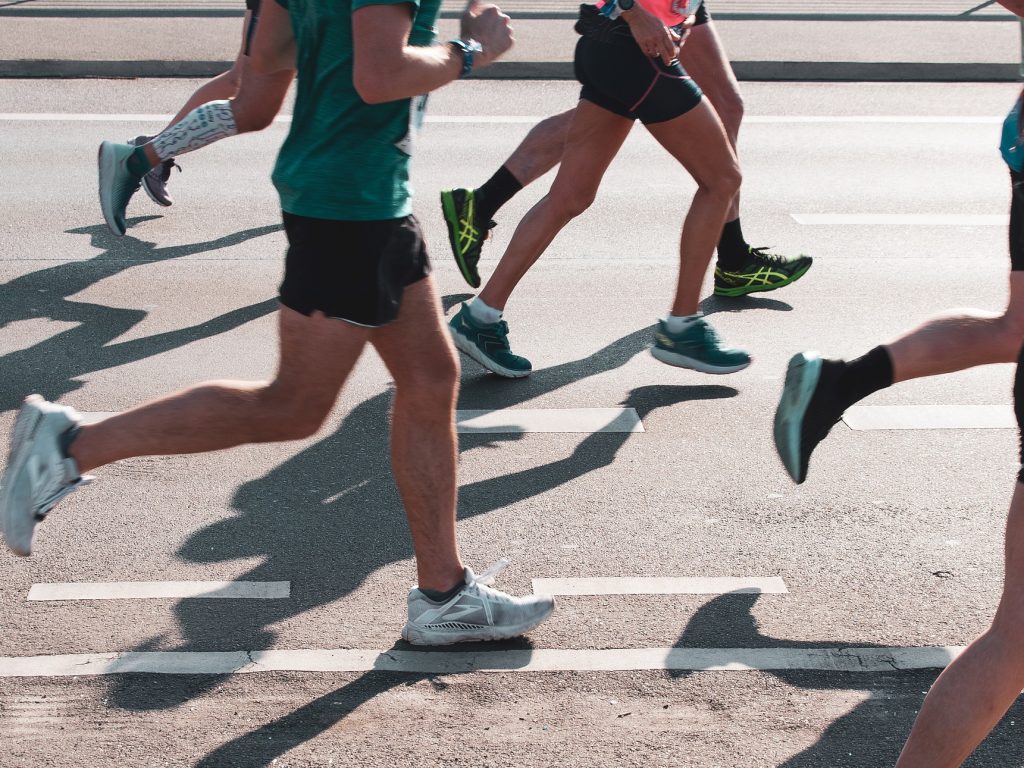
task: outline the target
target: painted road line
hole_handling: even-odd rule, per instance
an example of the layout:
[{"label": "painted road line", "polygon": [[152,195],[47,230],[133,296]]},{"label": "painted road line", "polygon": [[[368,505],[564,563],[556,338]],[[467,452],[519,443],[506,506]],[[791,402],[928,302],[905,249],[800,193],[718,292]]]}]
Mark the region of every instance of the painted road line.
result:
[{"label": "painted road line", "polygon": [[[533,432],[564,433],[601,433],[645,432],[639,416],[634,408],[579,408],[575,409],[513,409],[491,410],[460,410],[456,412],[456,431],[463,434],[487,433],[492,434],[513,434]],[[117,414],[113,412],[80,412],[84,424],[93,423]]]},{"label": "painted road line", "polygon": [[603,432],[616,433],[645,431],[639,416],[634,408],[580,408],[576,409],[506,409],[489,411],[485,410],[459,410],[456,415],[457,431],[464,434],[479,433],[515,433],[538,432],[569,433],[592,433]]},{"label": "painted road line", "polygon": [[212,581],[157,581],[151,582],[34,583],[26,599],[33,601],[93,600],[183,598],[210,599],[285,599],[290,597],[290,582]]},{"label": "painted road line", "polygon": [[911,406],[853,406],[843,414],[843,420],[852,430],[916,430],[939,429],[1012,429],[1018,427],[1012,407],[1008,405],[915,405]]},{"label": "painted road line", "polygon": [[471,652],[385,650],[282,650],[222,652],[138,652],[17,657],[0,657],[0,677],[67,677],[129,673],[222,675],[288,671],[301,672],[366,672],[372,670],[428,674],[451,674],[481,672],[581,672],[667,670],[740,672],[747,671],[800,670],[851,672],[886,672],[946,667],[964,648],[960,646],[950,647],[748,648],[727,649],[663,648],[585,650],[510,650]]},{"label": "painted road line", "polygon": [[597,577],[593,578],[547,578],[533,579],[533,590],[535,594],[565,595],[625,595],[750,593],[787,594],[788,590],[781,577],[753,578],[737,577],[704,578],[700,577]]},{"label": "painted road line", "polygon": [[[1002,124],[1004,116],[970,116],[858,115],[756,115],[744,117],[744,123],[755,124],[923,124],[948,125],[983,125]],[[173,118],[173,114],[121,113],[0,113],[0,121],[15,122],[140,122],[165,124]],[[549,115],[429,115],[424,120],[428,123],[451,124],[536,124]],[[289,115],[279,115],[273,121],[277,123],[290,123],[293,117]]]},{"label": "painted road line", "polygon": [[791,216],[798,224],[811,226],[826,225],[884,225],[933,226],[1007,226],[1010,216],[1003,214],[984,215],[958,214],[804,214],[792,213]]}]

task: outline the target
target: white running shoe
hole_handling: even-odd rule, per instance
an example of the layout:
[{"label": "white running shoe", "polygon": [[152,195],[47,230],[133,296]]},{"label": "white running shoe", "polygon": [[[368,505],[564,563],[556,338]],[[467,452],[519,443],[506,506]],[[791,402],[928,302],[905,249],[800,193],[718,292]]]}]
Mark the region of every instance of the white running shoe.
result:
[{"label": "white running shoe", "polygon": [[36,526],[57,503],[79,486],[91,482],[92,476],[81,476],[73,459],[66,457],[61,442],[65,433],[78,425],[80,418],[74,409],[47,402],[37,394],[27,397],[17,416],[7,465],[0,480],[0,523],[6,544],[19,556],[28,556],[31,552],[33,538]]},{"label": "white running shoe", "polygon": [[502,560],[477,577],[469,567],[465,568],[465,587],[443,605],[432,601],[417,588],[411,590],[408,597],[408,620],[402,631],[402,638],[411,644],[438,646],[462,642],[499,640],[517,637],[536,627],[551,615],[555,606],[555,599],[550,595],[511,596],[488,586],[509,562]]}]

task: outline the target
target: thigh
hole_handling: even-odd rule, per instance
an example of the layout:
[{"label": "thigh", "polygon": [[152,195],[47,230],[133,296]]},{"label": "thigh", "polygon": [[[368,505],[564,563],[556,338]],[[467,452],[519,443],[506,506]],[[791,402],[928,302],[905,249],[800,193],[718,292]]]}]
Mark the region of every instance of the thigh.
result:
[{"label": "thigh", "polygon": [[280,355],[278,372],[273,385],[281,394],[300,399],[311,408],[327,411],[336,398],[345,380],[357,361],[369,336],[368,329],[326,317],[322,312],[315,312],[307,316],[282,305],[279,315]]},{"label": "thigh", "polygon": [[706,100],[702,100],[694,109],[673,120],[645,126],[654,137],[674,158],[678,160],[698,183],[703,185],[711,183],[715,178],[727,173],[738,173],[738,160],[717,114]]},{"label": "thigh", "polygon": [[715,108],[720,111],[727,112],[726,105],[741,101],[739,84],[712,22],[692,28],[680,52],[679,58],[682,66],[696,82]]},{"label": "thigh", "polygon": [[399,386],[409,377],[429,375],[431,371],[449,373],[457,370],[457,357],[444,318],[440,300],[433,278],[429,276],[406,287],[397,319],[388,325],[371,330],[369,339]]},{"label": "thigh", "polygon": [[631,130],[634,120],[620,116],[584,99],[576,107],[566,138],[559,170],[548,196],[557,198],[571,198],[581,193],[588,195],[595,193],[604,174]]}]

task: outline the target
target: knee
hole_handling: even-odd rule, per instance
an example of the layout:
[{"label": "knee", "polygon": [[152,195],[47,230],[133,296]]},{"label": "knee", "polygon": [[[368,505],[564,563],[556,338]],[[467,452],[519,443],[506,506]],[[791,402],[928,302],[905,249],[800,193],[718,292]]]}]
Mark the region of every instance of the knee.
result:
[{"label": "knee", "polygon": [[307,438],[317,433],[330,411],[333,401],[316,395],[295,390],[286,390],[274,384],[270,384],[264,392],[261,404],[266,415],[264,420],[265,440],[269,442],[287,441]]},{"label": "knee", "polygon": [[396,395],[406,403],[412,403],[416,409],[424,413],[441,409],[446,412],[453,407],[456,399],[460,372],[459,362],[453,348],[449,348],[442,354],[438,354],[408,370],[396,373],[395,377]]},{"label": "knee", "polygon": [[714,105],[725,128],[728,135],[733,137],[737,135],[745,113],[745,104],[742,96],[737,90],[730,90]]},{"label": "knee", "polygon": [[707,181],[700,184],[706,192],[715,198],[730,203],[739,191],[742,181],[742,174],[737,162],[733,162]]},{"label": "knee", "polygon": [[255,104],[250,104],[237,98],[233,105],[233,111],[238,133],[256,132],[263,130],[271,125],[278,111],[263,103]]},{"label": "knee", "polygon": [[596,189],[574,187],[570,189],[553,188],[549,194],[549,201],[558,213],[560,219],[568,221],[584,213],[594,202],[596,198]]}]

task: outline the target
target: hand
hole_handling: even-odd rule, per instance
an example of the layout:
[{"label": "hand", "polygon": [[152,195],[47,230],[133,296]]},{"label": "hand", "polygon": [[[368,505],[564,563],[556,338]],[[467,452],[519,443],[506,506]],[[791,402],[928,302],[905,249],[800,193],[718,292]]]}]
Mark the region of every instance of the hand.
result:
[{"label": "hand", "polygon": [[[660,58],[668,66],[678,55],[678,48],[681,43],[682,38],[672,30],[664,26],[661,20],[636,3],[630,10],[622,13],[622,17],[629,24],[631,33],[639,46],[647,55],[653,58]],[[693,16],[686,20],[692,25]]]},{"label": "hand", "polygon": [[482,0],[469,0],[461,16],[461,39],[473,39],[480,43],[483,51],[476,56],[475,66],[485,66],[493,62],[510,49],[514,42],[510,20],[496,5],[483,4]]}]

